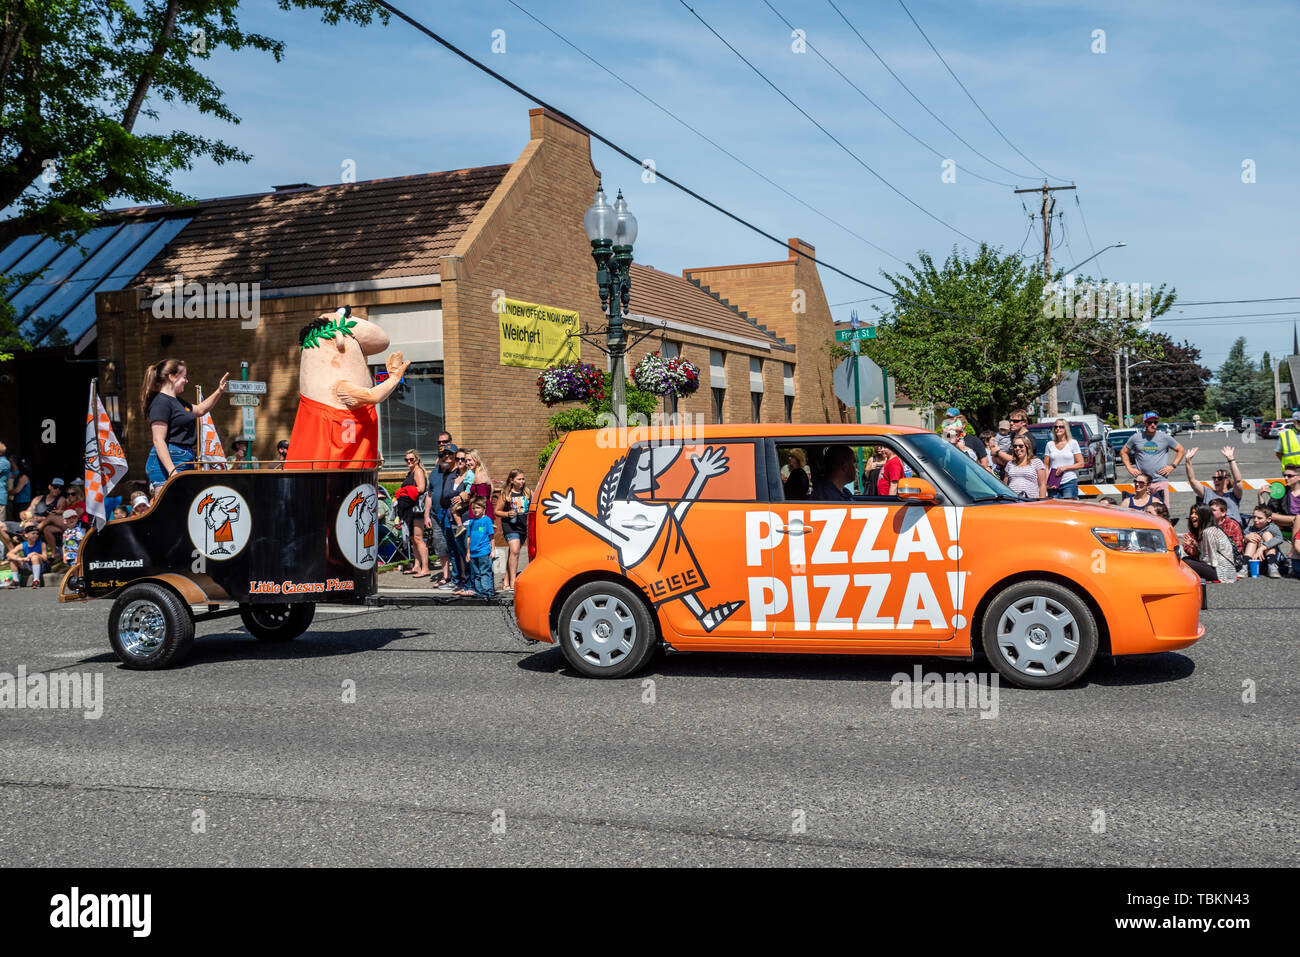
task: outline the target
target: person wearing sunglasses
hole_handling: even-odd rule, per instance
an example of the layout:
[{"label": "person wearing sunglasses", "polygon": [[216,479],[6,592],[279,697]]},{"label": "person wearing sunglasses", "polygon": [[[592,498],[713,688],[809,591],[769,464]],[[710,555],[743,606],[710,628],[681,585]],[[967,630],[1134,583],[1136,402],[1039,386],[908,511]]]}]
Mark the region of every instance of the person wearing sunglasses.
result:
[{"label": "person wearing sunglasses", "polygon": [[1068,422],[1063,418],[1058,418],[1053,425],[1052,437],[1046,444],[1044,453],[1050,470],[1048,478],[1048,495],[1053,498],[1075,499],[1079,498],[1078,475],[1077,470],[1083,467],[1084,459],[1078,442],[1070,434]]},{"label": "person wearing sunglasses", "polygon": [[1011,446],[1012,460],[1006,467],[1006,483],[1012,491],[1029,500],[1042,499],[1047,498],[1047,468],[1043,461],[1034,455],[1034,440],[1027,434],[1013,438]]},{"label": "person wearing sunglasses", "polygon": [[[1132,435],[1121,449],[1121,457],[1124,465],[1135,478],[1144,474],[1151,482],[1152,488],[1168,496],[1169,489],[1167,479],[1184,460],[1185,450],[1168,432],[1159,431],[1159,415],[1154,411],[1147,411],[1143,417],[1143,428]],[[1172,449],[1176,455],[1172,463],[1168,461],[1168,454]]]},{"label": "person wearing sunglasses", "polygon": [[1124,494],[1124,504],[1129,508],[1140,511],[1145,509],[1152,503],[1168,504],[1164,493],[1153,488],[1149,479],[1144,475],[1139,475],[1133,479],[1134,492]]},{"label": "person wearing sunglasses", "polygon": [[1191,490],[1202,504],[1210,504],[1217,499],[1222,499],[1227,509],[1227,515],[1239,524],[1241,523],[1240,505],[1244,492],[1243,480],[1235,459],[1233,447],[1228,446],[1221,449],[1228,467],[1216,470],[1212,477],[1212,486],[1207,486],[1196,479],[1193,467],[1193,459],[1198,451],[1198,447],[1188,448],[1184,461],[1185,471]]},{"label": "person wearing sunglasses", "polygon": [[1024,410],[1013,410],[1009,418],[1009,440],[1004,445],[999,441],[999,451],[993,456],[996,460],[995,465],[1005,467],[1014,461],[1014,444],[1016,440],[1023,439],[1029,443],[1031,455],[1034,450],[1034,445],[1032,437],[1028,432],[1028,413]]}]

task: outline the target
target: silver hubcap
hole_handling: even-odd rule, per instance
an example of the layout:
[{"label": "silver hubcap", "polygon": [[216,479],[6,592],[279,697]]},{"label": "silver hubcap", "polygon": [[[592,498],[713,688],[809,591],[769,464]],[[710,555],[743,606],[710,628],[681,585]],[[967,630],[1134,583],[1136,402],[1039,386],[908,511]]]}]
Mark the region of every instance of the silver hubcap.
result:
[{"label": "silver hubcap", "polygon": [[596,595],[583,600],[569,621],[569,642],[582,660],[601,667],[611,667],[630,654],[637,636],[635,620],[630,609],[622,602],[610,596]]},{"label": "silver hubcap", "polygon": [[165,619],[159,606],[148,600],[138,600],[130,603],[121,613],[118,623],[118,635],[120,643],[127,654],[134,658],[147,659],[156,653],[162,646],[166,631]]},{"label": "silver hubcap", "polygon": [[1018,671],[1030,676],[1045,676],[1058,673],[1070,664],[1078,650],[1078,625],[1069,610],[1059,603],[1045,596],[1029,596],[1006,608],[998,624],[997,642],[1004,659]]}]

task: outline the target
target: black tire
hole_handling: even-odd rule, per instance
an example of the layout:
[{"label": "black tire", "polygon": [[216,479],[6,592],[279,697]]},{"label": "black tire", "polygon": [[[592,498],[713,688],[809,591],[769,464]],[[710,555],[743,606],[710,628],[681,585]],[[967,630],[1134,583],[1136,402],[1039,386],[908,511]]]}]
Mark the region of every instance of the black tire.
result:
[{"label": "black tire", "polygon": [[649,660],[659,640],[652,613],[639,593],[624,585],[610,581],[594,581],[578,587],[563,603],[557,621],[558,640],[566,660],[576,670],[589,677],[618,678],[633,674]]},{"label": "black tire", "polygon": [[283,604],[275,603],[261,604],[244,603],[240,607],[240,616],[246,630],[258,640],[274,643],[290,641],[302,635],[310,626],[314,618],[315,603],[297,603]]},{"label": "black tire", "polygon": [[137,670],[158,670],[167,668],[182,661],[191,652],[194,635],[194,620],[188,605],[170,588],[156,582],[144,582],[127,587],[114,602],[109,616],[108,629],[111,646],[126,668]]},{"label": "black tire", "polygon": [[1072,590],[1053,582],[1034,580],[1015,584],[1000,592],[988,607],[982,623],[982,646],[989,661],[1007,681],[1018,687],[1030,689],[1052,689],[1064,687],[1078,680],[1092,664],[1098,649],[1098,630],[1092,611]]}]

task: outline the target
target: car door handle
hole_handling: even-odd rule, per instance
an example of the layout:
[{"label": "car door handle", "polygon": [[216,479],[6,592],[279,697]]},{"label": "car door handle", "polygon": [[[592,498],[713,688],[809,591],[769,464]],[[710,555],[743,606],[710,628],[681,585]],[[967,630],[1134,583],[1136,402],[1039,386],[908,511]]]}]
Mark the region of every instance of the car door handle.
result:
[{"label": "car door handle", "polygon": [[807,525],[801,524],[799,525],[787,525],[780,529],[781,532],[792,535],[802,535],[807,533],[811,528]]},{"label": "car door handle", "polygon": [[631,530],[640,531],[647,530],[654,527],[655,523],[639,515],[636,519],[619,523],[620,527]]}]

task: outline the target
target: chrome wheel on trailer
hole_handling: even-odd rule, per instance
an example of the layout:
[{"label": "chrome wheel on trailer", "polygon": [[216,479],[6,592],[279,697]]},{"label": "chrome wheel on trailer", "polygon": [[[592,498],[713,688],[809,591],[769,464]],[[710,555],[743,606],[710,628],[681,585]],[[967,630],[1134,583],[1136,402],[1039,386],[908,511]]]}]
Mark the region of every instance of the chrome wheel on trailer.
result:
[{"label": "chrome wheel on trailer", "polygon": [[131,602],[118,616],[118,633],[123,649],[130,658],[148,661],[162,646],[166,631],[166,626],[162,609],[152,600],[140,599]]},{"label": "chrome wheel on trailer", "polygon": [[1014,685],[1027,688],[1057,688],[1073,683],[1091,664],[1098,646],[1098,631],[1091,611],[1074,592],[1054,582],[1026,581],[1007,588],[991,603],[984,617],[983,642],[985,653],[995,668]]},{"label": "chrome wheel on trailer", "polygon": [[147,581],[130,585],[121,592],[110,611],[108,625],[110,643],[125,667],[140,670],[155,670],[165,668],[182,660],[192,648],[194,633],[194,620],[189,607],[173,590],[161,583]]}]

